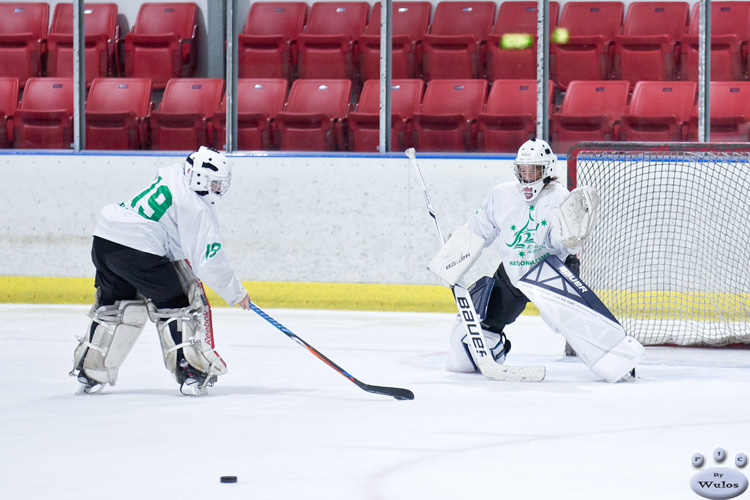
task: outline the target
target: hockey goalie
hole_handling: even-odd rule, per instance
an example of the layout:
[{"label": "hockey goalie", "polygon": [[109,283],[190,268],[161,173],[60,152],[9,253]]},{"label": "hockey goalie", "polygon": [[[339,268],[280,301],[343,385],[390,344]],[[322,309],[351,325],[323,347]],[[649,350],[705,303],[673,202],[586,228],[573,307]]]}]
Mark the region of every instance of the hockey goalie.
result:
[{"label": "hockey goalie", "polygon": [[[543,319],[550,328],[563,335],[582,360],[596,375],[611,383],[634,376],[635,367],[645,355],[645,349],[634,339],[626,335],[621,325],[578,276],[578,261],[575,256],[595,226],[599,197],[592,187],[580,187],[570,192],[555,178],[556,157],[547,142],[533,138],[522,145],[513,164],[516,180],[495,186],[486,197],[481,208],[462,226],[456,229],[428,267],[446,286],[454,287],[478,258],[483,249],[497,242],[501,262],[492,278],[482,278],[468,288],[489,353],[495,363],[503,364],[512,346],[505,333],[506,326],[514,322],[530,300],[537,306]],[[448,371],[469,373],[477,370],[479,350],[473,345],[465,319],[459,314],[450,335],[450,348],[447,363]]]}]

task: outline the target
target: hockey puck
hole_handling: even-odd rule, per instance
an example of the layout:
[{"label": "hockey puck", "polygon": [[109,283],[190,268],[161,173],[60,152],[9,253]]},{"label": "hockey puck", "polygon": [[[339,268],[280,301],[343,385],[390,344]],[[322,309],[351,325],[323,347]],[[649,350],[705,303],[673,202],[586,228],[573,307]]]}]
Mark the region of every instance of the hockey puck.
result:
[{"label": "hockey puck", "polygon": [[221,476],[220,481],[222,483],[236,483],[237,481],[237,476]]}]

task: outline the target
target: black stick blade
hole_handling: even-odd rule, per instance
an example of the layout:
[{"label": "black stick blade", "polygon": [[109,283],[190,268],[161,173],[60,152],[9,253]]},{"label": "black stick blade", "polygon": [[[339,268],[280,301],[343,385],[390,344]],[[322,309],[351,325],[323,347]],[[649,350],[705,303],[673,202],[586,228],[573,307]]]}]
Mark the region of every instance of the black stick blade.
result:
[{"label": "black stick blade", "polygon": [[390,396],[398,400],[413,400],[414,396],[413,392],[407,389],[401,388],[370,385],[362,383],[357,385],[364,390],[368,392],[378,394]]}]

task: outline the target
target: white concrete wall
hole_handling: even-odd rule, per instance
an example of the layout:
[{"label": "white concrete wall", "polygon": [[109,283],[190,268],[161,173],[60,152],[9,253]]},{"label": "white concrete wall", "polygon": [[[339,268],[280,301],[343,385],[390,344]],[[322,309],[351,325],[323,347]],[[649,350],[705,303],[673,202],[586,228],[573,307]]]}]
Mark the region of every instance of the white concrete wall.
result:
[{"label": "white concrete wall", "polygon": [[[412,284],[438,284],[425,268],[439,246],[416,176],[405,158],[351,157],[261,157],[233,156],[234,175],[230,192],[219,209],[225,246],[241,279],[255,281],[284,281]],[[90,260],[91,233],[102,205],[126,200],[149,184],[157,166],[183,160],[181,156],[12,154],[0,155],[6,182],[0,201],[0,276],[93,277],[94,270]],[[448,233],[474,213],[492,185],[513,179],[509,159],[420,159],[421,167],[444,232]],[[492,273],[498,261],[494,249],[487,250],[471,276]]]}]

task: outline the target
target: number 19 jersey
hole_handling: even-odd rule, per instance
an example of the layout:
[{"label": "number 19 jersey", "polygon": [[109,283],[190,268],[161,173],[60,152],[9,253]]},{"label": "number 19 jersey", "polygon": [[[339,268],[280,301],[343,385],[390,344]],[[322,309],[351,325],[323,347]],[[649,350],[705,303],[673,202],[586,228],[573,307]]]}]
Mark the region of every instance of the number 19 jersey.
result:
[{"label": "number 19 jersey", "polygon": [[93,235],[143,252],[167,257],[172,261],[187,259],[198,277],[232,306],[244,298],[245,290],[232,269],[222,245],[218,219],[212,207],[199,195],[188,188],[184,179],[182,164],[159,168],[156,177],[146,189],[138,193],[130,200],[105,206],[102,210]]}]

